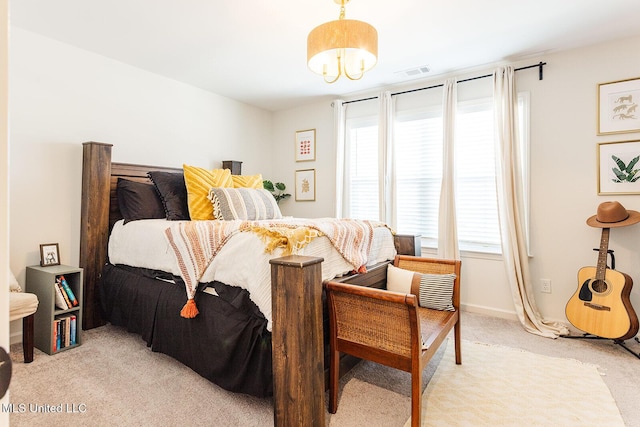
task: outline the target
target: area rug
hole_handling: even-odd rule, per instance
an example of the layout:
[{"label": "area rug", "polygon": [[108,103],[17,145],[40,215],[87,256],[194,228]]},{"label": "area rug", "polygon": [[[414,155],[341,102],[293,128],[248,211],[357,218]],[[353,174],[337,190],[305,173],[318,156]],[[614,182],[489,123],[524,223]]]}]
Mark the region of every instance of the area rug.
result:
[{"label": "area rug", "polygon": [[[462,341],[462,365],[455,365],[453,340],[449,340],[445,355],[423,394],[422,409],[422,425],[431,427],[442,426],[577,426],[625,426],[609,388],[604,383],[596,366],[569,359],[550,357],[510,348]],[[404,426],[410,427],[410,418]]]}]

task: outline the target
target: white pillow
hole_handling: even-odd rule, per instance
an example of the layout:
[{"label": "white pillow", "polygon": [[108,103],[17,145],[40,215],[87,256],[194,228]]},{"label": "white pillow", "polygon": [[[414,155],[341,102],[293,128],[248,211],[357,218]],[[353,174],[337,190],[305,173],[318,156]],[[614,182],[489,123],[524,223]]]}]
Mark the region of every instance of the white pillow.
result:
[{"label": "white pillow", "polygon": [[413,293],[418,297],[419,289],[419,277],[413,287],[414,292],[412,292],[412,284],[417,273],[407,270],[398,268],[389,263],[387,274],[387,290],[406,294]]},{"label": "white pillow", "polygon": [[10,291],[13,292],[22,292],[22,290],[17,280],[11,270],[10,271]]}]

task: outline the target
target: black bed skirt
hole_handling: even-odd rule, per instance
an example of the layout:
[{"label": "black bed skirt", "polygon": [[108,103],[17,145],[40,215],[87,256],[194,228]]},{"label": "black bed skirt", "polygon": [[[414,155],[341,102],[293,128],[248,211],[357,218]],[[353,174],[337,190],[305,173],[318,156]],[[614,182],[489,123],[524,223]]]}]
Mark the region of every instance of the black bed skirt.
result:
[{"label": "black bed skirt", "polygon": [[105,317],[113,325],[120,326],[140,335],[152,350],[166,354],[186,365],[205,378],[225,389],[261,397],[271,396],[273,392],[271,333],[266,329],[267,321],[244,289],[215,282],[204,285],[213,287],[220,297],[198,291],[195,300],[200,314],[192,319],[182,318],[179,313],[186,301],[185,287],[179,280],[175,283],[155,278],[163,273],[106,264],[103,271],[101,287],[101,299]]}]

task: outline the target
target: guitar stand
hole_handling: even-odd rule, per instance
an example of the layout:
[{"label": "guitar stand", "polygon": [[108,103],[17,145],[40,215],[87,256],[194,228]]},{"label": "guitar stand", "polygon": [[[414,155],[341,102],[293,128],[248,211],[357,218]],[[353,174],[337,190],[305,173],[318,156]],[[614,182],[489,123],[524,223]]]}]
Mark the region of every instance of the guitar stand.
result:
[{"label": "guitar stand", "polygon": [[[614,344],[620,345],[620,346],[633,355],[640,360],[640,352],[636,352],[631,349],[625,344],[624,340],[613,339]],[[579,336],[575,336],[566,335],[562,336],[563,338],[584,339],[610,339],[586,333]],[[640,344],[640,340],[637,336],[633,339]]]}]

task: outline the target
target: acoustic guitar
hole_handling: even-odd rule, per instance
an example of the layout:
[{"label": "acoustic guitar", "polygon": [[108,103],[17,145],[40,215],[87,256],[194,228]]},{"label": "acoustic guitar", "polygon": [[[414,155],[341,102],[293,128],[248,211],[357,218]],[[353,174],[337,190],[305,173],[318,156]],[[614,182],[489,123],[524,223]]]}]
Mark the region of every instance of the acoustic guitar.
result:
[{"label": "acoustic guitar", "polygon": [[582,267],[578,273],[578,289],[567,303],[565,311],[568,320],[577,328],[590,334],[605,338],[617,340],[623,340],[631,338],[638,332],[639,326],[638,318],[630,302],[630,294],[633,284],[632,278],[626,274],[606,267],[610,228],[603,228],[597,263],[597,267]]}]

